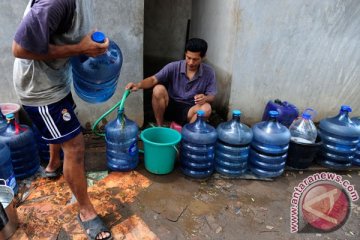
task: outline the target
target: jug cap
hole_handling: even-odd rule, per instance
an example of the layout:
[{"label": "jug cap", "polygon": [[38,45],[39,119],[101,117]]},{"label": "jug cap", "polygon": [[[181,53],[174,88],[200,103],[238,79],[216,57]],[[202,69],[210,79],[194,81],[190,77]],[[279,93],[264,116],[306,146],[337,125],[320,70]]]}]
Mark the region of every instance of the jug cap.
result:
[{"label": "jug cap", "polygon": [[271,110],[270,112],[269,110],[269,116],[272,117],[278,117],[279,115],[278,111]]},{"label": "jug cap", "polygon": [[346,105],[342,105],[341,107],[341,111],[352,112],[352,110],[350,106]]},{"label": "jug cap", "polygon": [[311,115],[308,113],[303,113],[302,116],[304,119],[309,120],[311,119]]},{"label": "jug cap", "polygon": [[14,113],[8,113],[10,114],[6,114],[6,118],[9,119],[14,119],[15,118]]},{"label": "jug cap", "polygon": [[97,42],[98,43],[103,43],[105,42],[105,38],[106,38],[104,33],[99,31],[97,31],[93,33],[91,37],[93,41]]},{"label": "jug cap", "polygon": [[241,111],[239,110],[233,110],[232,114],[233,112],[233,115],[240,116],[241,115]]},{"label": "jug cap", "polygon": [[205,115],[205,111],[203,110],[198,110],[197,113],[198,116],[204,116]]}]

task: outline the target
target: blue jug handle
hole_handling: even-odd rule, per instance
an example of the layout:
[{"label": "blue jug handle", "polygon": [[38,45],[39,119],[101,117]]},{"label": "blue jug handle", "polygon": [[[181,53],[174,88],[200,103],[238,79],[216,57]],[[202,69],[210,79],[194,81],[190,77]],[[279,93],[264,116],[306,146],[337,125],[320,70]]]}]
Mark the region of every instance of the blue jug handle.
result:
[{"label": "blue jug handle", "polygon": [[303,113],[303,114],[306,113],[310,115],[312,120],[313,119],[317,116],[317,113],[318,115],[317,111],[312,108],[308,108],[304,110]]}]

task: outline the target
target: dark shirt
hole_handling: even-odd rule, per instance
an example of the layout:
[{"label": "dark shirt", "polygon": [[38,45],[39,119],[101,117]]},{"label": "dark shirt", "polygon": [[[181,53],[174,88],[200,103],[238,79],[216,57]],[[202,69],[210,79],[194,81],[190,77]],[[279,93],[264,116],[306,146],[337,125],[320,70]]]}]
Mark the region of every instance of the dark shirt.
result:
[{"label": "dark shirt", "polygon": [[217,92],[216,85],[215,73],[213,69],[208,65],[204,63],[201,63],[198,70],[191,81],[186,74],[186,61],[184,60],[169,63],[165,67],[155,74],[155,76],[159,83],[167,86],[169,97],[176,101],[190,103],[188,104],[194,105],[194,96],[197,94],[202,94],[215,96]]},{"label": "dark shirt", "polygon": [[51,36],[65,33],[72,24],[73,16],[76,7],[75,0],[35,0],[28,14],[24,18],[20,24],[15,35],[14,39],[20,46],[29,51],[40,54],[46,54],[48,51],[48,45],[53,43]]}]

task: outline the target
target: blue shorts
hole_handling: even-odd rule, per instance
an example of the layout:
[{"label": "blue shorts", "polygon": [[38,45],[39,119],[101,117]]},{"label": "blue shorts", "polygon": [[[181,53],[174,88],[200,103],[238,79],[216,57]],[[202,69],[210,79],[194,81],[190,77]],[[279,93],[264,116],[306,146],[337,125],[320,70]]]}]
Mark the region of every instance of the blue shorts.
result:
[{"label": "blue shorts", "polygon": [[81,126],[75,114],[74,110],[76,106],[70,92],[70,94],[58,102],[49,105],[41,106],[27,106],[23,105],[24,110],[26,111],[33,123],[41,133],[43,139],[51,144],[56,144],[63,143],[73,138],[79,134],[82,130]]}]

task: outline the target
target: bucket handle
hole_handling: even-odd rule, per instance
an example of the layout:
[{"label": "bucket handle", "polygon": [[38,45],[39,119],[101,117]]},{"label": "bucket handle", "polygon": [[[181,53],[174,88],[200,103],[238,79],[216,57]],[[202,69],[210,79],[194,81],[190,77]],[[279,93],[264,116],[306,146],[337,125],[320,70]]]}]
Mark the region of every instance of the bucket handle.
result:
[{"label": "bucket handle", "polygon": [[[6,184],[6,183],[5,179],[0,179],[0,185],[8,186]],[[2,184],[1,185],[1,183],[2,183]]]},{"label": "bucket handle", "polygon": [[[6,185],[6,180],[4,179],[0,179],[0,185],[2,186],[6,186],[6,188],[10,188],[12,190],[11,188]],[[10,202],[5,201],[1,201],[0,203],[3,204],[9,204]]]},{"label": "bucket handle", "polygon": [[[178,155],[179,153],[179,151],[177,147],[176,146],[176,145],[171,146],[174,148],[177,153]],[[152,127],[156,127],[153,123],[150,123],[148,124]],[[141,150],[139,151],[142,153],[145,151]]]}]

